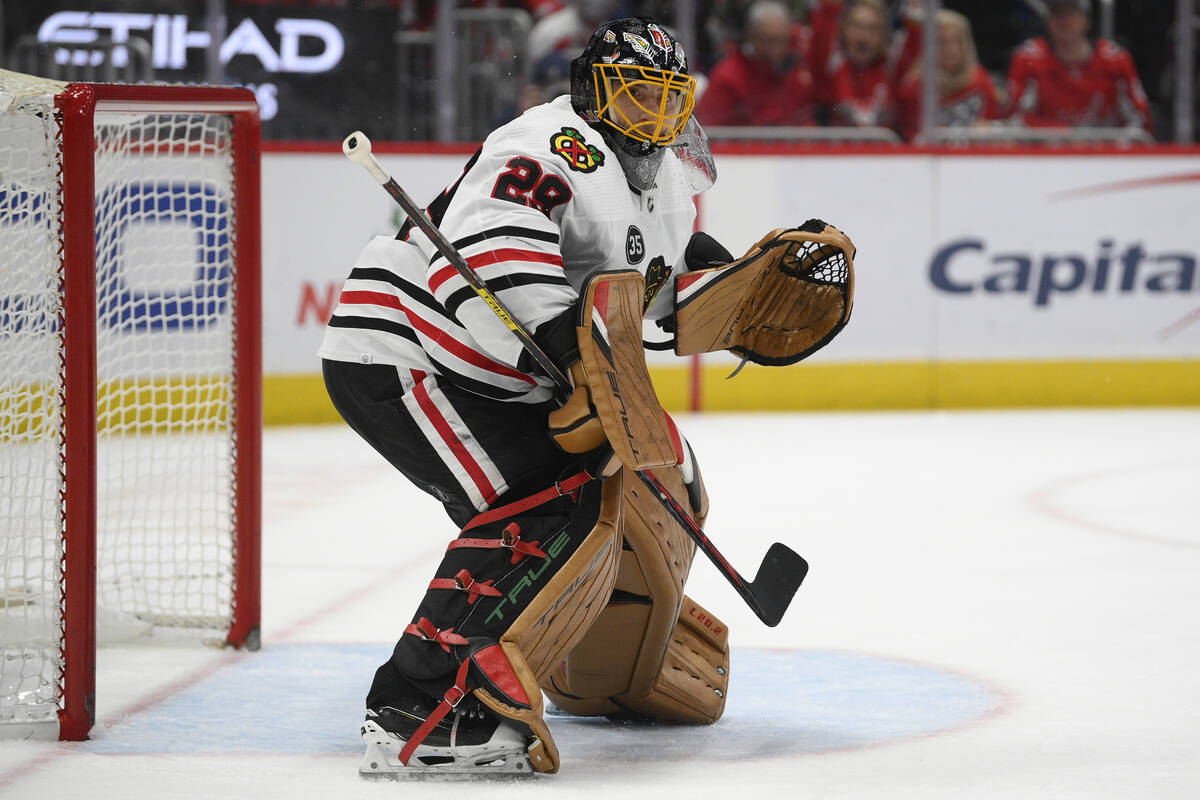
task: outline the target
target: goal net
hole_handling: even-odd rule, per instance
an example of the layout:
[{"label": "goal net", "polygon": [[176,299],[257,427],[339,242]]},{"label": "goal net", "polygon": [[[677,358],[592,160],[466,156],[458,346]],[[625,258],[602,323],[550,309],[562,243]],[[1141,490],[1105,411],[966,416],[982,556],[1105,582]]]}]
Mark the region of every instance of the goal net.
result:
[{"label": "goal net", "polygon": [[97,619],[101,638],[180,629],[235,646],[258,646],[260,351],[258,235],[258,119],[252,94],[240,89],[63,84],[0,70],[0,532],[0,735],[85,738],[94,720],[94,678]]}]

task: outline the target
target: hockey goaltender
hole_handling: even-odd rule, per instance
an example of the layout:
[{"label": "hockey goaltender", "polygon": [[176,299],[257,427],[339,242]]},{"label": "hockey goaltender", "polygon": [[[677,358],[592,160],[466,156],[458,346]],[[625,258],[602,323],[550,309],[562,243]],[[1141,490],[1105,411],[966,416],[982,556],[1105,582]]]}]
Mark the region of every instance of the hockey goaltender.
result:
[{"label": "hockey goaltender", "polygon": [[[843,233],[819,220],[769,232],[737,261],[710,236],[693,232],[695,196],[712,185],[716,169],[703,132],[692,117],[695,85],[681,43],[651,18],[621,19],[599,27],[572,66],[571,94],[534,108],[490,134],[455,181],[429,205],[422,226],[408,220],[395,238],[379,237],[368,243],[349,274],[320,349],[328,394],[345,421],[408,479],[441,502],[459,532],[450,542],[423,598],[366,696],[364,777],[553,773],[560,757],[543,715],[543,693],[567,713],[711,725],[722,716],[730,673],[726,625],[682,592],[709,504],[693,452],[659,404],[645,364],[642,320],[655,321],[679,356],[725,349],[767,366],[794,363],[827,343],[848,321],[853,300],[853,245]],[[402,537],[428,535],[405,527],[402,508],[396,519]],[[647,475],[660,482],[663,492],[647,490]]]}]

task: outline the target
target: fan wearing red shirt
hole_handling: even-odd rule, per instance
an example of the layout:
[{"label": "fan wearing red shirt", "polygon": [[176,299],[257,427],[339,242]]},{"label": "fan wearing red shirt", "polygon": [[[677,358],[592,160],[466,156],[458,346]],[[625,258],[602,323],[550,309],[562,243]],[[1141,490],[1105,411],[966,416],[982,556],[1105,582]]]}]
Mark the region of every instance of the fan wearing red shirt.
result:
[{"label": "fan wearing red shirt", "polygon": [[813,78],[802,58],[802,30],[785,4],[776,0],[758,0],[748,9],[745,35],[742,43],[731,46],[726,55],[710,71],[708,84],[694,114],[702,124],[714,126],[814,125],[816,121]]},{"label": "fan wearing red shirt", "polygon": [[841,48],[833,59],[837,65],[830,78],[830,124],[837,126],[891,126],[896,121],[891,72],[888,61],[889,43],[888,11],[880,0],[859,0],[847,8],[842,18],[840,34]]},{"label": "fan wearing red shirt", "polygon": [[1089,39],[1090,0],[1051,0],[1048,21],[1048,37],[1029,40],[1014,53],[1009,70],[1011,112],[1027,125],[1038,127],[1102,127],[1139,126],[1148,130],[1151,126],[1148,102],[1130,54],[1109,39]]},{"label": "fan wearing red shirt", "polygon": [[[843,61],[838,44],[841,21],[846,11],[847,3],[842,0],[811,0],[807,21],[811,34],[807,60],[813,76],[818,104],[828,106],[832,101],[832,76]],[[892,76],[904,76],[919,58],[921,49],[921,27],[919,19],[908,11],[906,5],[906,12],[901,16],[899,27],[891,33],[888,57]]]},{"label": "fan wearing red shirt", "polygon": [[811,41],[809,49],[809,63],[816,87],[818,103],[827,104],[831,101],[830,83],[829,79],[837,65],[833,61],[837,48],[837,40],[841,16],[844,10],[844,0],[812,0],[809,7],[807,23],[811,33]]},{"label": "fan wearing red shirt", "polygon": [[[942,10],[937,13],[939,110],[936,125],[943,127],[970,127],[987,120],[996,119],[1001,115],[995,87],[986,70],[979,64],[970,24],[966,17],[954,11]],[[923,81],[919,63],[907,75],[899,88],[897,96],[901,133],[908,139],[912,139],[920,130]]]}]

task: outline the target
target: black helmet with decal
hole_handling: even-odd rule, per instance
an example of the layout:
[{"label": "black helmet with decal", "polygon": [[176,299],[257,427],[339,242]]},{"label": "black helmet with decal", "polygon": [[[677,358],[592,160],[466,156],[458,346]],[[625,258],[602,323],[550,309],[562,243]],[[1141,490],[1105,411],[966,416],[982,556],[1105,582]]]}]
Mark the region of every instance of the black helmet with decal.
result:
[{"label": "black helmet with decal", "polygon": [[632,156],[646,156],[674,141],[689,120],[695,101],[695,79],[687,74],[687,63],[684,48],[664,27],[646,16],[609,22],[594,32],[582,54],[572,62],[571,77],[572,104],[577,113],[603,133],[610,144]]}]

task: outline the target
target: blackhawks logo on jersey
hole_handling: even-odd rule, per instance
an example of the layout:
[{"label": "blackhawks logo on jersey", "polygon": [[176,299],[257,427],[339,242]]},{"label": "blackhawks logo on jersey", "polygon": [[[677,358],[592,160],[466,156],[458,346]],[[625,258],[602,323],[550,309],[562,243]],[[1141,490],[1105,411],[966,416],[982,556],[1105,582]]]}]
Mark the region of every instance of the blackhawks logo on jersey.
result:
[{"label": "blackhawks logo on jersey", "polygon": [[645,290],[643,308],[643,314],[650,307],[659,291],[666,282],[671,273],[671,268],[666,265],[664,257],[660,255],[654,257],[648,264],[645,274]]},{"label": "blackhawks logo on jersey", "polygon": [[604,164],[604,154],[596,147],[587,143],[582,135],[577,129],[564,126],[561,131],[553,135],[550,140],[551,151],[564,159],[571,170],[586,173],[592,172]]}]

